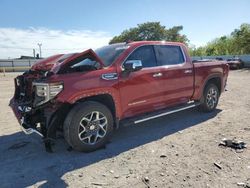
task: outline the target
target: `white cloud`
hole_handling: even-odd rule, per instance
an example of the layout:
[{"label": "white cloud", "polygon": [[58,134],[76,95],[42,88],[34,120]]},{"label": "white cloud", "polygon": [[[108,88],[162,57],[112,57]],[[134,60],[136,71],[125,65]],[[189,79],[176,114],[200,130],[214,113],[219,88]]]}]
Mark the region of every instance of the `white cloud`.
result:
[{"label": "white cloud", "polygon": [[77,30],[70,30],[66,31],[60,30],[53,30],[45,28],[31,28],[26,29],[6,28],[0,28],[0,59],[7,58],[16,58],[21,56],[19,55],[24,55],[33,56],[33,49],[35,49],[38,54],[39,50],[37,43],[42,43],[42,56],[46,57],[54,54],[63,53],[79,52],[89,48],[93,48],[94,49],[102,46],[107,45],[111,37],[108,33],[99,31]]}]

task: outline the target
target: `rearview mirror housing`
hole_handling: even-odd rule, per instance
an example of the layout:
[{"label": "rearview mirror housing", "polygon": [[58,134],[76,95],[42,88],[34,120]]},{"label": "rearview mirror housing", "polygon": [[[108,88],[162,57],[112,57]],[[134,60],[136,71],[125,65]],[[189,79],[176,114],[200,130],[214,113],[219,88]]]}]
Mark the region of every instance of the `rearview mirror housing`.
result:
[{"label": "rearview mirror housing", "polygon": [[130,72],[141,70],[142,68],[142,61],[140,60],[129,60],[127,61],[123,64],[123,67],[126,72],[127,71],[132,71]]}]

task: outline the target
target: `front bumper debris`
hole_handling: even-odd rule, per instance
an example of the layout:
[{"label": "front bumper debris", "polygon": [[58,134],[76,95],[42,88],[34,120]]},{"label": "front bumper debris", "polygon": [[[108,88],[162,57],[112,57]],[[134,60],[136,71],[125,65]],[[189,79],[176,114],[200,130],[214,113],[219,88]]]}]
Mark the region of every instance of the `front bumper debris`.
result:
[{"label": "front bumper debris", "polygon": [[11,107],[19,123],[22,130],[25,134],[30,134],[35,133],[41,137],[43,138],[44,143],[46,151],[51,153],[52,151],[52,146],[51,139],[47,138],[46,134],[41,131],[38,130],[27,123],[25,119],[26,119],[26,115],[30,113],[32,110],[32,108],[30,107],[19,105],[18,104],[14,99],[11,99],[9,106]]},{"label": "front bumper debris", "polygon": [[19,102],[14,98],[12,98],[9,104],[9,105],[12,109],[19,123],[22,130],[25,134],[30,134],[34,133],[38,135],[43,139],[45,146],[46,151],[48,152],[52,152],[52,144],[56,138],[56,134],[57,130],[62,130],[60,126],[62,125],[66,116],[66,115],[70,109],[70,105],[68,104],[54,104],[54,106],[51,104],[47,104],[46,106],[42,106],[38,108],[34,107],[28,103],[23,103]]},{"label": "front bumper debris", "polygon": [[13,98],[10,102],[9,106],[11,107],[21,127],[22,131],[26,134],[30,134],[35,133],[40,136],[43,137],[45,136],[38,130],[30,125],[26,121],[26,115],[30,113],[32,110],[32,108],[28,106],[20,105],[18,103],[17,104]]},{"label": "front bumper debris", "polygon": [[29,134],[35,133],[40,136],[43,137],[44,137],[42,133],[37,130],[33,128],[26,128],[24,127],[28,127],[24,120],[24,117],[22,117],[21,120],[21,125],[20,123],[21,127],[21,128],[24,133],[28,135]]}]

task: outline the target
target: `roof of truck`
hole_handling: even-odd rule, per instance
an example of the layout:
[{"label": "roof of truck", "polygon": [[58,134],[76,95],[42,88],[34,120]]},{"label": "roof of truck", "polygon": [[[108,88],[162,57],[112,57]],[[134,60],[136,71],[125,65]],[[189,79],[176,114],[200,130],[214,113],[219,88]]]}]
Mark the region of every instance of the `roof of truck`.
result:
[{"label": "roof of truck", "polygon": [[132,42],[128,42],[126,43],[132,45],[136,45],[151,44],[160,44],[175,45],[184,45],[184,44],[180,42],[176,42],[162,41],[130,41]]}]

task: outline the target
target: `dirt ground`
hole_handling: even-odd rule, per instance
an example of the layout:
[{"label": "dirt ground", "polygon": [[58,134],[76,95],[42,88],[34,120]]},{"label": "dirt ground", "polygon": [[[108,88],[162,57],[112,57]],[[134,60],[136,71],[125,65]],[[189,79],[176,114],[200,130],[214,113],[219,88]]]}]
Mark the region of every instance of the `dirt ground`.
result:
[{"label": "dirt ground", "polygon": [[[67,150],[67,145],[63,139],[58,140],[54,148],[54,153],[46,153],[41,139],[36,135],[26,135],[22,133],[16,119],[8,105],[9,100],[13,94],[13,79],[17,74],[7,74],[5,78],[0,72],[0,187],[85,187],[164,187],[209,187],[213,188],[232,187],[246,187],[250,182],[250,146],[239,153],[230,148],[218,147],[219,142],[224,138],[236,138],[242,140],[250,145],[250,69],[231,71],[228,82],[228,91],[221,96],[216,112],[207,114],[201,113],[194,109],[188,110],[175,114],[143,123],[139,125],[123,127],[116,131],[111,142],[103,149],[90,153],[81,153]],[[218,163],[221,169],[213,164]]]}]

